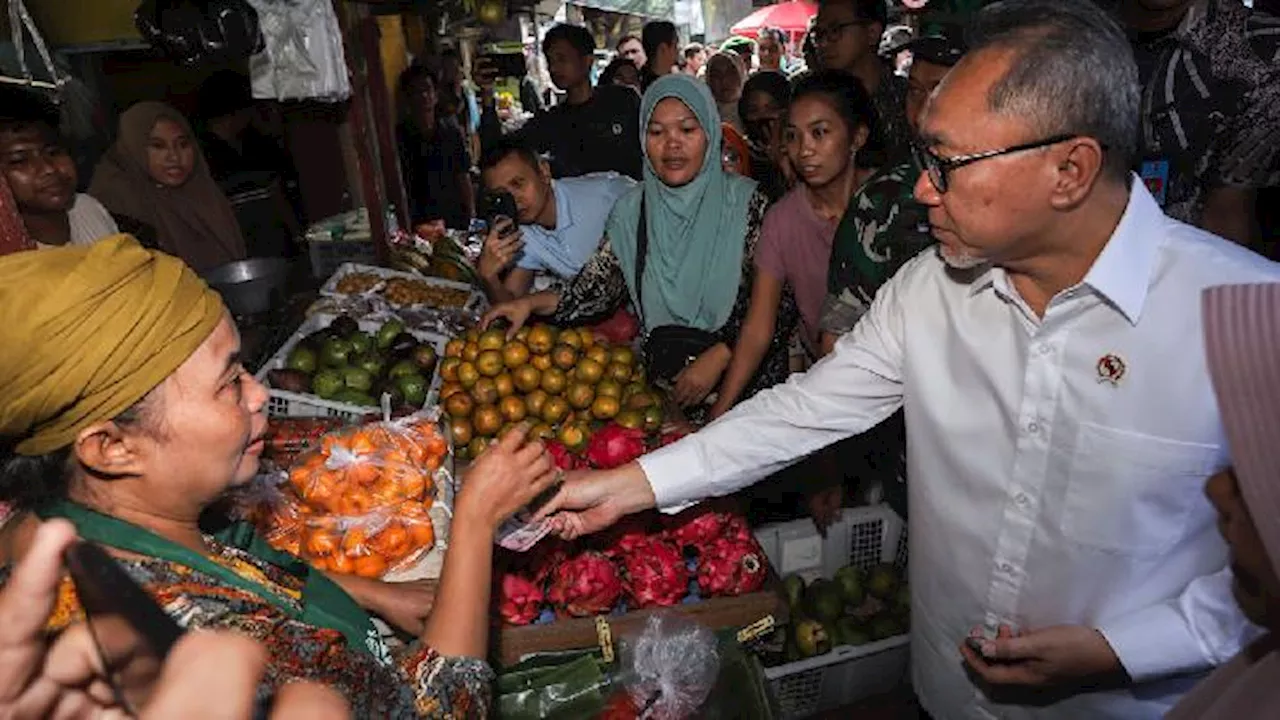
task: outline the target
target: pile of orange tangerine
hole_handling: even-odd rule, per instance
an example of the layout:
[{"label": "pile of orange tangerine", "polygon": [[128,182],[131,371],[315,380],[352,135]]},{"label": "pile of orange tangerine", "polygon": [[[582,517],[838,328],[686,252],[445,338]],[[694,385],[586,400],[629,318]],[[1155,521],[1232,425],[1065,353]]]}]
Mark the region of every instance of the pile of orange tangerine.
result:
[{"label": "pile of orange tangerine", "polygon": [[509,340],[504,329],[470,330],[448,342],[441,365],[441,404],[451,419],[454,446],[460,457],[477,457],[492,439],[522,420],[532,423],[532,436],[542,439],[558,439],[571,450],[583,447],[590,436],[592,423],[612,420],[623,426],[656,430],[663,423],[659,398],[647,384],[644,372],[631,346],[610,344],[587,328],[558,329],[542,324],[523,327]]}]

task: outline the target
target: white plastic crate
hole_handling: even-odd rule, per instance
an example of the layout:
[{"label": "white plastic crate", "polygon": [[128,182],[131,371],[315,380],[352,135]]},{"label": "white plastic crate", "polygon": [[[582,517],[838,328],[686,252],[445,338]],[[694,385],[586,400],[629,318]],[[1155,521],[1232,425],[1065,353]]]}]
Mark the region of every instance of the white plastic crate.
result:
[{"label": "white plastic crate", "polygon": [[[831,578],[840,567],[850,564],[866,569],[881,563],[891,563],[905,571],[907,560],[905,523],[886,505],[842,510],[841,518],[829,528],[825,539],[820,536],[811,520],[807,519],[762,526],[755,533],[778,575],[799,574],[808,582],[819,577]],[[779,705],[781,718],[802,718],[891,690],[906,678],[909,659],[909,636],[905,634],[858,646],[839,646],[826,654],[764,669],[765,676]]]},{"label": "white plastic crate", "polygon": [[[290,392],[270,387],[267,377],[271,370],[285,367],[288,356],[294,347],[307,336],[328,326],[337,316],[326,314],[315,314],[308,318],[278,351],[259,369],[256,379],[269,387],[268,412],[269,417],[335,417],[358,422],[378,409],[328,400],[309,394]],[[421,341],[428,342],[435,347],[439,358],[443,359],[445,346],[449,339],[437,334],[408,329],[409,333]],[[441,383],[437,366],[432,376],[425,406],[433,405]],[[359,320],[358,324],[361,331],[375,334],[381,325],[380,321]]]}]

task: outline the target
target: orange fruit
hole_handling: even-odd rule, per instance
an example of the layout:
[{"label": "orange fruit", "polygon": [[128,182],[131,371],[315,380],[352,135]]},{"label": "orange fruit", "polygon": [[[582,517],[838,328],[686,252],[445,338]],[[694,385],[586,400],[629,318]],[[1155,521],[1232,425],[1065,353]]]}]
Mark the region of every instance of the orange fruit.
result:
[{"label": "orange fruit", "polygon": [[518,422],[524,419],[527,413],[527,409],[524,400],[518,397],[513,396],[504,397],[498,404],[498,408],[504,418],[509,422]]},{"label": "orange fruit", "polygon": [[458,384],[467,390],[471,389],[479,378],[480,374],[474,363],[467,361],[463,361],[457,368],[456,376]]},{"label": "orange fruit", "polygon": [[644,392],[640,392],[629,397],[626,404],[628,408],[641,410],[657,404],[655,399],[650,393]]},{"label": "orange fruit", "polygon": [[589,385],[594,385],[599,382],[603,376],[605,370],[605,366],[598,362],[588,357],[583,357],[578,362],[574,372],[575,378],[580,381]]},{"label": "orange fruit", "polygon": [[504,368],[503,358],[501,352],[494,350],[485,350],[478,355],[476,362],[476,367],[480,374],[487,377],[495,377],[503,372]]},{"label": "orange fruit", "polygon": [[457,370],[463,361],[459,358],[455,357],[447,357],[440,363],[439,372],[443,382],[447,382],[454,383],[458,382]]},{"label": "orange fruit", "polygon": [[539,324],[532,327],[525,341],[528,345],[531,352],[536,355],[543,354],[548,354],[554,346],[556,341],[556,334],[554,329],[544,324]]},{"label": "orange fruit", "polygon": [[490,441],[487,437],[475,437],[469,444],[467,448],[468,456],[473,460],[479,457],[487,447]]},{"label": "orange fruit", "polygon": [[555,438],[555,432],[551,426],[545,423],[541,422],[532,426],[529,432],[529,438],[532,440],[550,440]]},{"label": "orange fruit", "polygon": [[464,392],[460,392],[450,395],[445,401],[445,410],[453,419],[460,419],[469,417],[475,406],[472,396]]},{"label": "orange fruit", "polygon": [[305,535],[304,546],[307,553],[312,556],[327,556],[336,553],[339,547],[339,541],[335,534],[326,528],[314,528]]},{"label": "orange fruit", "polygon": [[477,345],[473,342],[469,342],[464,345],[464,349],[461,358],[466,361],[473,362],[475,361],[480,351]]},{"label": "orange fruit", "polygon": [[528,364],[519,366],[513,370],[511,375],[516,389],[523,393],[528,393],[532,392],[538,388],[541,380],[541,372],[535,367]]},{"label": "orange fruit", "polygon": [[591,386],[583,383],[574,383],[568,387],[565,397],[571,407],[578,410],[589,408],[592,404],[595,397],[595,391]]},{"label": "orange fruit", "polygon": [[515,339],[522,342],[526,342],[531,330],[530,326],[524,325],[516,332]]},{"label": "orange fruit", "polygon": [[465,389],[458,383],[442,383],[440,391],[440,399],[445,400],[456,393],[465,393]]},{"label": "orange fruit", "polygon": [[354,570],[354,564],[351,558],[341,552],[328,557],[328,569],[336,573],[343,574],[353,574]]},{"label": "orange fruit", "polygon": [[571,328],[560,331],[557,342],[571,347],[576,350],[580,350],[585,346],[577,329]]},{"label": "orange fruit", "polygon": [[596,393],[597,397],[604,396],[615,398],[621,400],[623,393],[623,388],[616,380],[610,379],[606,379],[599,382],[596,387]]},{"label": "orange fruit", "polygon": [[353,563],[353,570],[356,575],[367,578],[379,578],[386,573],[388,566],[386,561],[381,555],[375,554],[370,554],[357,557]]},{"label": "orange fruit", "polygon": [[545,371],[553,367],[553,364],[550,356],[545,354],[540,355],[533,355],[530,360],[530,364],[536,369],[540,371]]},{"label": "orange fruit", "polygon": [[503,415],[495,405],[483,405],[476,408],[472,418],[474,432],[477,437],[492,437],[499,431],[503,423]]},{"label": "orange fruit", "polygon": [[585,447],[589,439],[589,434],[585,426],[579,423],[565,423],[561,428],[558,434],[558,438],[563,445],[570,450],[579,450]]},{"label": "orange fruit", "polygon": [[600,420],[607,420],[611,419],[617,415],[621,409],[619,399],[616,397],[602,395],[595,398],[590,408],[592,416]]},{"label": "orange fruit", "polygon": [[514,395],[516,389],[514,383],[512,376],[508,373],[503,373],[494,378],[496,388],[500,398],[505,398]]},{"label": "orange fruit", "polygon": [[455,338],[446,343],[444,354],[446,358],[451,357],[461,358],[466,342],[460,338]]},{"label": "orange fruit", "polygon": [[472,327],[465,331],[462,337],[465,342],[474,344],[478,341],[481,330],[477,327]]},{"label": "orange fruit", "polygon": [[452,423],[452,436],[455,447],[464,447],[473,438],[473,428],[470,418],[455,418]]},{"label": "orange fruit", "polygon": [[563,421],[569,413],[570,408],[567,402],[563,397],[554,396],[547,399],[543,406],[541,415],[543,420],[550,425],[554,426]]},{"label": "orange fruit", "polygon": [[617,413],[614,421],[619,425],[625,428],[632,429],[641,429],[644,425],[644,418],[642,410],[632,409],[624,409]]},{"label": "orange fruit", "polygon": [[577,350],[571,346],[564,344],[559,344],[553,350],[551,354],[551,358],[554,365],[559,368],[567,371],[573,368],[577,362],[578,356]]},{"label": "orange fruit", "polygon": [[431,547],[434,543],[434,529],[429,517],[425,517],[419,520],[416,520],[407,524],[407,528],[413,548]]},{"label": "orange fruit", "polygon": [[629,366],[635,365],[635,354],[632,348],[626,345],[618,345],[610,349],[610,358],[611,362]]},{"label": "orange fruit", "polygon": [[530,392],[523,398],[529,415],[540,417],[544,406],[547,400],[550,396],[547,392],[539,388]]},{"label": "orange fruit", "polygon": [[621,383],[626,383],[630,381],[632,376],[632,367],[614,361],[607,367],[606,376]]},{"label": "orange fruit", "polygon": [[477,346],[481,351],[490,350],[501,350],[506,342],[506,336],[504,331],[496,328],[491,328],[480,334],[477,340]]},{"label": "orange fruit", "polygon": [[501,349],[506,367],[513,370],[524,365],[529,361],[531,354],[527,345],[519,340],[514,340]]},{"label": "orange fruit", "polygon": [[588,358],[602,366],[607,366],[611,361],[611,356],[608,347],[600,344],[596,344],[587,349],[583,354]]},{"label": "orange fruit", "polygon": [[563,370],[556,368],[550,368],[542,373],[541,382],[540,387],[550,395],[557,395],[565,391],[567,383],[567,376]]},{"label": "orange fruit", "polygon": [[580,327],[575,330],[577,334],[581,339],[582,343],[581,347],[586,348],[592,347],[594,344],[596,339],[591,328],[587,327]]},{"label": "orange fruit", "polygon": [[495,380],[489,377],[481,377],[471,391],[471,395],[477,403],[483,405],[496,403],[499,398],[498,392]]}]

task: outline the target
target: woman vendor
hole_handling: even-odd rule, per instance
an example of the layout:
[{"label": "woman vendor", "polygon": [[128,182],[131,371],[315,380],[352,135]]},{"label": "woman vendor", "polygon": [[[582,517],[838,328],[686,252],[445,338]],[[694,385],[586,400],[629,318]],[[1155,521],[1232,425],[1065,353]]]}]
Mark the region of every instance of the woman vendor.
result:
[{"label": "woman vendor", "polygon": [[[722,139],[716,103],[706,85],[686,75],[663,76],[652,84],[642,99],[644,183],[616,201],[600,248],[563,292],[546,291],[493,307],[485,322],[504,316],[517,329],[533,314],[548,316],[558,325],[581,324],[606,317],[629,299],[638,312],[645,334],[645,348],[651,380],[673,384],[673,397],[698,420],[720,383],[731,358],[731,349],[742,332],[754,276],[754,257],[767,200],[752,180],[724,172],[721,160]],[[745,389],[744,397],[782,381],[787,375],[787,343],[796,319],[794,301],[786,301],[768,352]],[[663,357],[680,356],[672,372],[663,372]],[[685,360],[691,354],[697,357],[686,365]]]},{"label": "woman vendor", "polygon": [[[25,552],[40,518],[69,518],[82,538],[106,546],[130,575],[185,627],[233,630],[262,642],[270,657],[262,688],[267,694],[294,680],[317,681],[343,694],[357,717],[469,717],[486,715],[492,674],[486,663],[493,539],[498,523],[556,481],[555,469],[540,442],[525,444],[523,431],[513,431],[474,463],[456,500],[450,540],[435,602],[415,642],[390,652],[366,612],[385,614],[403,629],[415,629],[430,602],[409,586],[407,603],[398,585],[323,575],[295,557],[272,550],[245,525],[215,535],[203,532],[199,520],[205,508],[255,475],[264,440],[266,390],[239,364],[239,336],[219,298],[179,259],[143,248],[127,236],[115,236],[87,248],[64,248],[0,257],[0,429],[5,451],[0,472],[0,497],[22,510],[0,532],[0,563],[9,566]],[[78,604],[68,584],[49,628],[56,631],[78,620]]]},{"label": "woman vendor", "polygon": [[99,200],[113,213],[130,217],[155,228],[159,248],[182,259],[199,273],[246,257],[246,246],[232,206],[211,175],[189,125],[181,113],[162,103],[142,101],[121,115],[117,140],[99,162],[90,186],[90,194]]}]

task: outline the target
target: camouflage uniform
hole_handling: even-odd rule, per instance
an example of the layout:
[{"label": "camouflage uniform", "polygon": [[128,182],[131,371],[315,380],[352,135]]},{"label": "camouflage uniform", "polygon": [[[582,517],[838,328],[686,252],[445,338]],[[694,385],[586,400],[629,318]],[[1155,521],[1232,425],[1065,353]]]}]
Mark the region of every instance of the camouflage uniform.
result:
[{"label": "camouflage uniform", "polygon": [[838,335],[849,331],[866,311],[879,288],[909,259],[935,242],[928,232],[926,210],[913,198],[913,188],[920,171],[914,160],[907,160],[874,174],[856,194],[837,229],[833,245],[829,278],[829,293],[823,308],[820,324],[822,330]]}]

